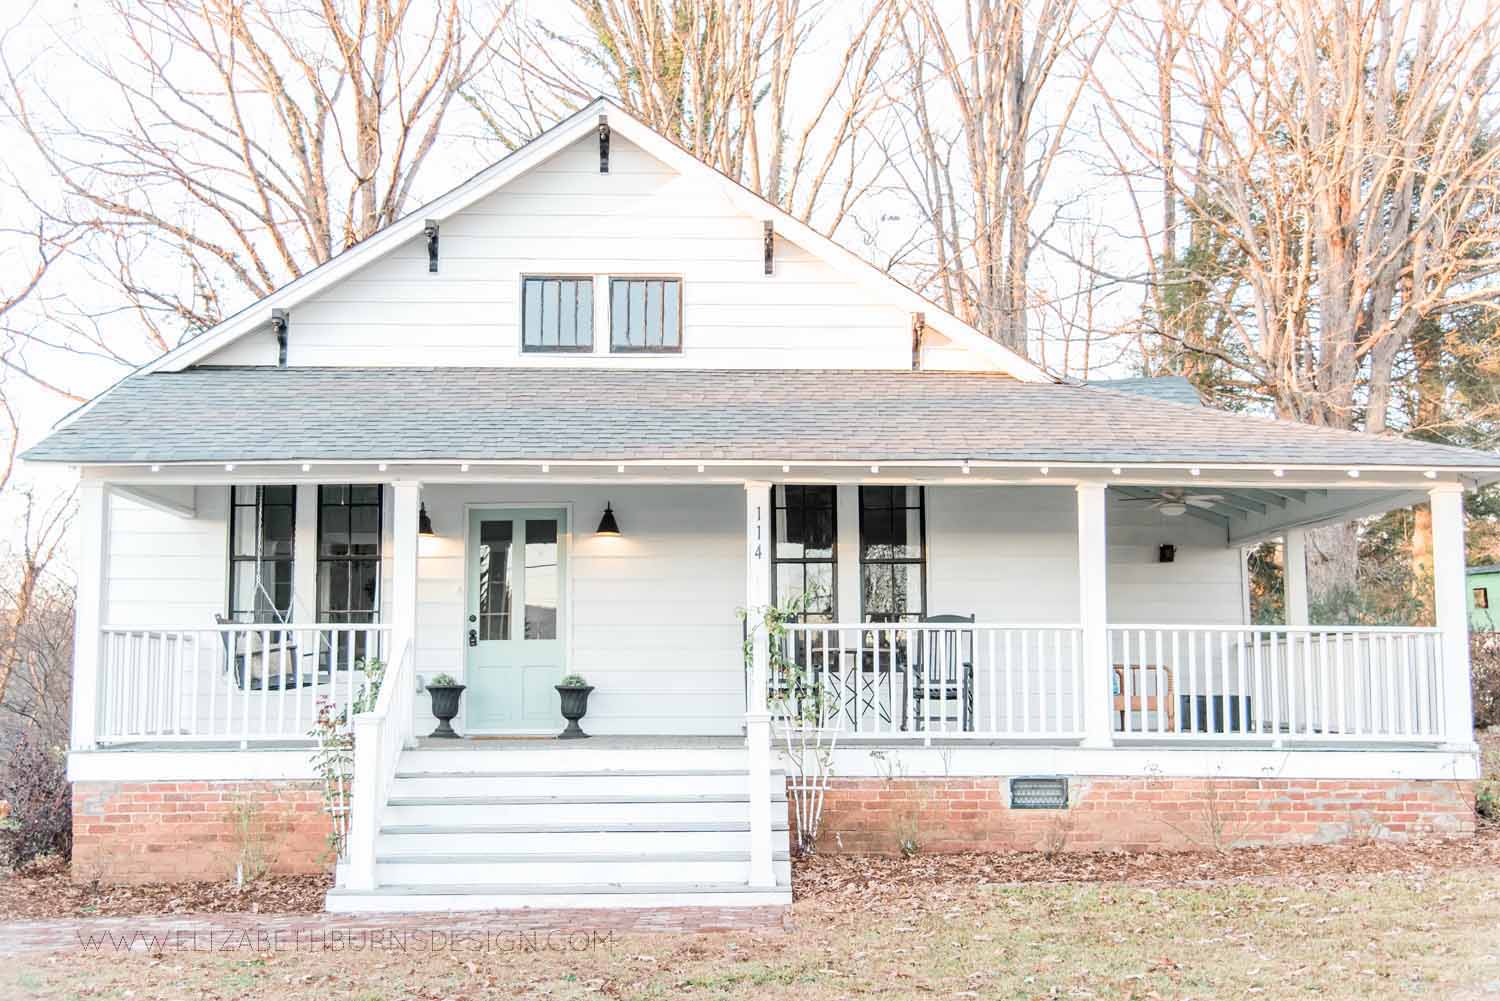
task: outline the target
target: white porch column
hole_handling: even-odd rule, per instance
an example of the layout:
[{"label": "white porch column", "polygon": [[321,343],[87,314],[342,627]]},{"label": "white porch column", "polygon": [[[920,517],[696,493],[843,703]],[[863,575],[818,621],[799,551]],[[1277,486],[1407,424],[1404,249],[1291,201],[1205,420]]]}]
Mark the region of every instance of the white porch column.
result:
[{"label": "white porch column", "polygon": [[1283,540],[1285,621],[1288,626],[1305,626],[1310,624],[1306,552],[1306,533],[1304,529],[1297,528],[1286,531]]},{"label": "white porch column", "polygon": [[1108,747],[1112,745],[1112,715],[1111,661],[1108,634],[1106,485],[1080,482],[1076,487],[1078,519],[1079,620],[1082,630],[1082,687],[1084,747]]},{"label": "white porch column", "polygon": [[748,766],[751,856],[748,882],[753,887],[771,887],[775,885],[771,843],[770,758],[770,716],[766,701],[769,666],[769,650],[759,613],[771,602],[769,526],[772,484],[764,481],[747,481],[744,485],[746,493],[746,606],[751,652],[749,691],[747,697],[746,726]]},{"label": "white porch column", "polygon": [[1434,589],[1436,624],[1440,631],[1439,644],[1442,671],[1444,724],[1449,745],[1474,746],[1469,648],[1469,630],[1466,587],[1465,530],[1462,484],[1444,482],[1429,489],[1432,517]]},{"label": "white porch column", "polygon": [[421,486],[420,481],[402,480],[392,482],[393,504],[393,585],[392,606],[389,621],[391,625],[391,646],[387,656],[390,661],[400,657],[408,642],[415,645],[416,633],[417,571],[419,517]]},{"label": "white porch column", "polygon": [[70,747],[79,750],[93,749],[97,743],[99,712],[99,688],[102,678],[100,659],[103,653],[101,629],[105,622],[109,527],[109,490],[103,481],[84,480],[79,485],[77,553],[78,568],[75,607]]}]

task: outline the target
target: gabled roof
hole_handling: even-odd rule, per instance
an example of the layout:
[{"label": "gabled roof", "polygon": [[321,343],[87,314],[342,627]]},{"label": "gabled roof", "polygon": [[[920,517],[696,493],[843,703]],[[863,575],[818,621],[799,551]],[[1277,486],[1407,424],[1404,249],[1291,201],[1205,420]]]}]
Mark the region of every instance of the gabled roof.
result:
[{"label": "gabled roof", "polygon": [[426,220],[444,221],[497,191],[596,129],[600,114],[606,117],[612,130],[681,174],[694,174],[710,180],[740,209],[754,218],[772,221],[777,235],[789,239],[866,288],[880,302],[925,314],[925,324],[967,349],[985,356],[1001,371],[1024,381],[1055,381],[1045,371],[771,203],[695,157],[609,99],[601,96],[515,151],[443,195],[421,207],[142,368],[141,372],[175,371],[194,364],[242,336],[266,328],[274,308],[289,309],[424,232]]},{"label": "gabled roof", "polygon": [[25,454],[31,460],[86,464],[202,462],[561,461],[736,460],[782,462],[1020,462],[1417,468],[1500,473],[1500,456],[1414,440],[1379,437],[1243,415],[1086,386],[1027,383],[996,373],[899,371],[725,370],[560,368],[204,368],[129,376],[93,409]]}]

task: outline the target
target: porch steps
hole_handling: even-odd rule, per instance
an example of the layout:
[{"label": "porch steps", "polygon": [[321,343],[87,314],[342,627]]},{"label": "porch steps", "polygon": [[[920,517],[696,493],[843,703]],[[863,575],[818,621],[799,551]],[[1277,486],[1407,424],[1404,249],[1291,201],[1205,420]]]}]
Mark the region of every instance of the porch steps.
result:
[{"label": "porch steps", "polygon": [[607,751],[467,748],[450,751],[427,748],[403,752],[381,819],[375,847],[375,889],[354,891],[341,884],[327,895],[327,909],[340,912],[483,910],[513,908],[740,906],[785,905],[791,901],[785,774],[770,776],[774,887],[749,887],[750,830],[747,756],[742,749],[631,748]]}]

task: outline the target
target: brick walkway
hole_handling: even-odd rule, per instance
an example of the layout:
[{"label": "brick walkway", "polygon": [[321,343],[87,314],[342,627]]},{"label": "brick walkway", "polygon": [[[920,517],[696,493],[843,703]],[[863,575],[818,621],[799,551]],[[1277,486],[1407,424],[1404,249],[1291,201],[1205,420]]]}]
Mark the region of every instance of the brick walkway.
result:
[{"label": "brick walkway", "polygon": [[385,915],[299,915],[215,914],[84,918],[0,923],[0,957],[30,952],[237,952],[392,949],[419,952],[503,950],[576,951],[616,934],[697,933],[744,931],[778,933],[790,928],[790,908],[780,907],[717,908],[534,910],[476,913]]}]

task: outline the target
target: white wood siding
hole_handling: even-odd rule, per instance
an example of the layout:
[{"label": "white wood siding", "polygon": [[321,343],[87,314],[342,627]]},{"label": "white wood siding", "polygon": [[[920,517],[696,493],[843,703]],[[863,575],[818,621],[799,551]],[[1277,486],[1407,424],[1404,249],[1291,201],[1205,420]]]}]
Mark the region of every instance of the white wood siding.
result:
[{"label": "white wood siding", "polygon": [[[868,291],[792,242],[776,240],[774,276],[763,275],[762,220],[746,216],[702,178],[685,178],[618,137],[612,142],[610,174],[598,174],[597,141],[590,136],[441,225],[439,273],[429,273],[425,238],[414,240],[291,311],[289,365],[494,366],[597,365],[710,368],[910,368],[911,316],[900,308],[874,304]],[[524,353],[520,349],[520,280],[526,274],[598,275],[593,355]],[[681,276],[683,280],[683,352],[673,355],[611,355],[608,350],[607,275]],[[275,364],[277,344],[269,326],[214,354],[205,364]],[[933,334],[933,368],[992,368],[989,362],[957,349]]]}]

